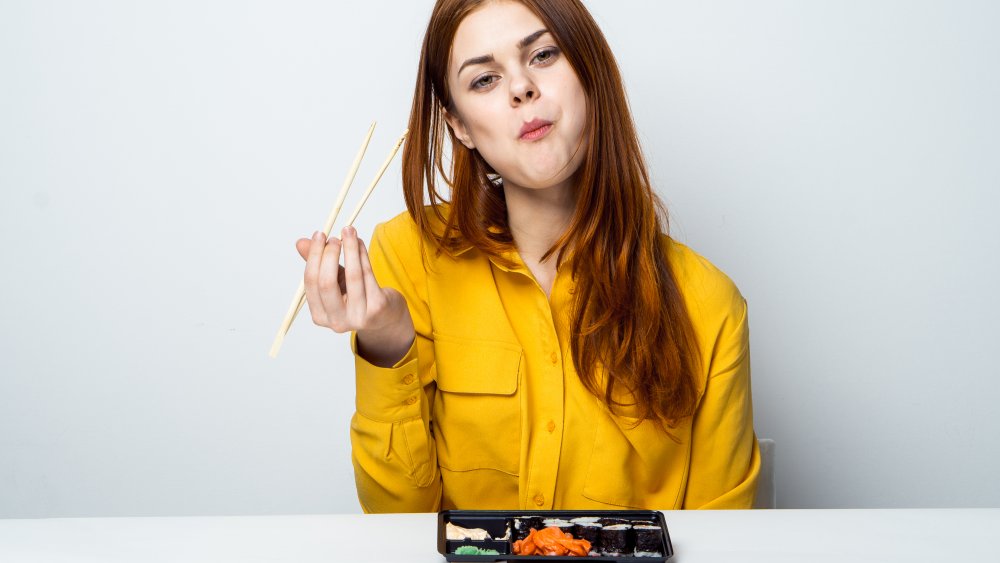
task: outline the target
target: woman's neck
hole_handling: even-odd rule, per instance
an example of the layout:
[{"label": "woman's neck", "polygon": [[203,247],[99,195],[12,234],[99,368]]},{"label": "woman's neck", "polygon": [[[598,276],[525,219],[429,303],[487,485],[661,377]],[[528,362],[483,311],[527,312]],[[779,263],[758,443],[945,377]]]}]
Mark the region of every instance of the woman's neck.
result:
[{"label": "woman's neck", "polygon": [[540,263],[541,256],[553,246],[569,226],[575,207],[575,191],[570,179],[561,184],[543,189],[523,188],[506,182],[504,186],[509,228],[523,261]]}]

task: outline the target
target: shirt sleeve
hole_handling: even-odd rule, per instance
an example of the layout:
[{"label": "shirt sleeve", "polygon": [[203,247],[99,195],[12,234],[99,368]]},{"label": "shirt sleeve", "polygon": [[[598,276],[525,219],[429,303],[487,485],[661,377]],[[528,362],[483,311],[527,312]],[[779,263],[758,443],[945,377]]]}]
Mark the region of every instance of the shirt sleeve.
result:
[{"label": "shirt sleeve", "polygon": [[761,462],[758,442],[754,433],[750,378],[749,334],[746,301],[736,292],[729,315],[725,319],[719,332],[710,359],[708,381],[693,421],[690,475],[683,508],[720,509],[752,508],[754,500]]},{"label": "shirt sleeve", "polygon": [[356,410],[351,421],[350,432],[355,479],[360,503],[365,512],[435,512],[440,509],[442,488],[432,432],[431,407],[435,394],[433,350],[429,312],[426,300],[425,277],[419,240],[412,233],[400,235],[397,220],[377,227],[371,239],[369,255],[375,276],[380,286],[397,289],[405,299],[415,326],[416,338],[404,357],[392,367],[384,368],[373,365],[357,354],[357,333],[352,334],[351,344],[355,359],[356,391]]}]

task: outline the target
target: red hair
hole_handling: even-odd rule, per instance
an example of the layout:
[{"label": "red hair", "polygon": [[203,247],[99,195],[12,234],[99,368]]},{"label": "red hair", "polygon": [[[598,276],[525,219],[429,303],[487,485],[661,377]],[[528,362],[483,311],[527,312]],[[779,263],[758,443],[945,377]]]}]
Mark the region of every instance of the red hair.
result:
[{"label": "red hair", "polygon": [[[640,417],[668,426],[693,413],[698,399],[697,375],[700,362],[694,331],[667,257],[665,208],[652,189],[615,58],[597,24],[579,0],[519,0],[544,22],[583,85],[587,98],[589,151],[575,176],[577,202],[570,227],[542,259],[556,253],[560,262],[566,249],[571,251],[575,285],[571,329],[572,358],[582,383],[612,409],[627,405]],[[403,186],[408,211],[423,233],[449,255],[471,245],[492,257],[514,248],[501,181],[477,150],[467,149],[445,125],[442,109],[453,107],[446,76],[452,41],[463,18],[489,0],[438,0],[425,33],[409,125],[410,135],[402,155]],[[451,146],[451,171],[444,170],[445,130]],[[438,176],[450,187],[450,198],[442,197],[438,190]],[[438,221],[425,214],[425,194]],[[624,403],[614,397],[629,397]]]}]

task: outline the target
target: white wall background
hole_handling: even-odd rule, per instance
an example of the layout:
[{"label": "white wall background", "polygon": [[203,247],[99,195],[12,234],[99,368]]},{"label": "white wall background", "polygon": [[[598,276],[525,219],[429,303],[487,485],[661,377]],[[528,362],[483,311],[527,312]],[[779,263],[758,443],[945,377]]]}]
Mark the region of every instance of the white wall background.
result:
[{"label": "white wall background", "polygon": [[[97,516],[357,512],[347,431],[353,403],[353,367],[346,339],[298,319],[277,361],[266,354],[302,271],[292,241],[321,227],[364,131],[373,118],[381,123],[356,184],[364,186],[406,122],[421,36],[432,2],[2,1],[0,11],[0,517]],[[740,1],[682,2],[591,0],[589,4],[619,57],[656,184],[671,207],[673,233],[728,272],[751,303],[756,427],[778,443],[777,488],[781,507],[907,507],[1000,506],[1000,423],[995,415],[1000,379],[996,364],[1000,238],[1000,108],[1000,4],[986,1]],[[360,219],[361,233],[402,210],[397,159]]]}]

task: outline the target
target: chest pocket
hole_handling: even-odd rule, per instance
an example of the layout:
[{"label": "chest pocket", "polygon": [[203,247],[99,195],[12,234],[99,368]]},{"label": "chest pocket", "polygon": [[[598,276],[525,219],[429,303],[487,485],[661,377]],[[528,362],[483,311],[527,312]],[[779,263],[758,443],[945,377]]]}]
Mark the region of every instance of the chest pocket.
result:
[{"label": "chest pocket", "polygon": [[686,418],[675,428],[670,429],[671,434],[680,439],[680,444],[673,441],[650,421],[626,416],[613,416],[603,408],[598,408],[595,441],[584,489],[583,496],[605,504],[621,507],[659,510],[680,508],[681,495],[686,482],[691,436],[691,417]]},{"label": "chest pocket", "polygon": [[435,334],[434,339],[437,385],[433,415],[438,461],[440,467],[454,471],[465,471],[479,469],[494,469],[514,475],[518,474],[521,436],[521,410],[518,390],[522,367],[522,349],[515,344],[465,339]]}]

